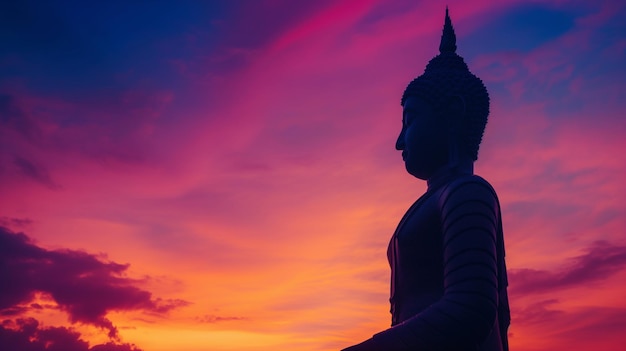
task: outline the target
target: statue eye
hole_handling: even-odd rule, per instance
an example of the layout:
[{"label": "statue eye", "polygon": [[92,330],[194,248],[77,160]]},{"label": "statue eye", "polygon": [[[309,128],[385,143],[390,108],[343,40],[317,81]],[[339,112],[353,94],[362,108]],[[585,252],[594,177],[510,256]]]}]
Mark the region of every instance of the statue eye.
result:
[{"label": "statue eye", "polygon": [[416,117],[412,114],[406,114],[404,121],[404,125],[409,126],[414,122],[415,118]]}]

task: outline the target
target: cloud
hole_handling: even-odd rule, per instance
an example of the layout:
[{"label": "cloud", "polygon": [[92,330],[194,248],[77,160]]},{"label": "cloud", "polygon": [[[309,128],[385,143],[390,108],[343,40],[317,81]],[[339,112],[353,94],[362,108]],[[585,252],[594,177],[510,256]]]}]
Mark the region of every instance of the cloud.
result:
[{"label": "cloud", "polygon": [[617,307],[584,306],[575,308],[562,306],[562,301],[555,299],[536,301],[528,306],[512,308],[512,326],[510,340],[517,350],[523,351],[555,349],[568,350],[585,350],[593,348],[615,351],[622,350],[624,343],[624,337],[622,332],[626,326],[626,309]]},{"label": "cloud", "polygon": [[562,318],[563,311],[550,308],[559,302],[557,299],[550,299],[536,302],[524,307],[513,309],[513,318],[518,323],[526,325],[549,323]]},{"label": "cloud", "polygon": [[590,247],[586,249],[586,254],[571,258],[569,264],[563,269],[557,272],[552,272],[544,270],[528,269],[520,269],[510,270],[509,277],[511,288],[513,294],[526,294],[550,292],[561,289],[573,288],[604,280],[622,270],[626,267],[626,246],[616,246],[604,241],[596,241]]},{"label": "cloud", "polygon": [[[11,315],[18,314],[25,304],[29,304],[38,293],[48,296],[56,303],[61,310],[67,312],[72,323],[79,322],[96,326],[108,330],[109,337],[118,338],[117,329],[106,316],[109,311],[141,311],[158,314],[163,314],[178,307],[185,306],[188,302],[181,300],[165,300],[153,297],[150,292],[137,287],[139,281],[126,277],[125,273],[130,265],[104,261],[99,257],[85,252],[70,250],[48,250],[35,246],[24,233],[14,233],[5,228],[0,227],[0,264],[4,267],[0,275],[0,281],[5,282],[0,296],[0,313]],[[31,309],[38,306],[29,305]]]},{"label": "cloud", "polygon": [[14,130],[29,140],[33,140],[41,136],[41,130],[34,120],[26,113],[16,100],[14,96],[8,94],[0,93],[0,131],[5,128]]},{"label": "cloud", "polygon": [[[487,22],[470,36],[478,44],[469,49],[475,57],[470,60],[471,66],[487,84],[496,95],[496,101],[506,99],[507,109],[517,104],[541,103],[545,105],[550,120],[562,119],[570,123],[574,120],[593,126],[603,122],[621,123],[621,119],[613,120],[607,112],[623,101],[622,79],[624,71],[622,60],[624,46],[621,34],[623,30],[623,6],[613,2],[584,3],[578,2],[566,7],[557,7],[547,4],[535,5],[521,4],[505,14]],[[511,35],[505,28],[519,30],[525,26],[514,23],[519,20],[534,24],[532,29],[523,35]],[[523,43],[528,35],[535,36],[536,42],[529,51]],[[530,15],[541,17],[545,27],[525,17]],[[515,38],[504,45],[506,37]],[[493,40],[501,41],[503,45],[497,45]],[[494,32],[491,36],[484,35],[489,31]],[[502,26],[502,21],[508,21],[507,25]],[[498,31],[491,30],[495,26],[499,27]],[[518,20],[510,21],[510,15]],[[595,118],[589,118],[590,111]],[[584,109],[592,110],[580,113]]]},{"label": "cloud", "polygon": [[36,319],[32,318],[18,319],[14,322],[10,321],[4,321],[0,326],[0,344],[2,344],[3,350],[9,350],[50,351],[54,350],[73,351],[142,351],[134,345],[126,343],[122,344],[118,344],[111,342],[100,344],[90,347],[88,342],[81,339],[80,334],[70,328],[62,327],[42,327]]},{"label": "cloud", "polygon": [[200,317],[197,317],[194,319],[200,323],[206,323],[211,324],[223,322],[234,321],[241,321],[249,319],[245,317],[235,316],[226,316],[212,315],[208,314]]},{"label": "cloud", "polygon": [[21,174],[37,182],[42,184],[51,189],[58,189],[59,185],[54,182],[46,168],[40,165],[37,165],[31,161],[27,159],[18,156],[14,156],[14,165],[17,166]]},{"label": "cloud", "polygon": [[33,220],[32,220],[28,218],[16,218],[3,216],[1,217],[0,218],[0,227],[15,227],[22,228],[27,227],[33,224]]}]

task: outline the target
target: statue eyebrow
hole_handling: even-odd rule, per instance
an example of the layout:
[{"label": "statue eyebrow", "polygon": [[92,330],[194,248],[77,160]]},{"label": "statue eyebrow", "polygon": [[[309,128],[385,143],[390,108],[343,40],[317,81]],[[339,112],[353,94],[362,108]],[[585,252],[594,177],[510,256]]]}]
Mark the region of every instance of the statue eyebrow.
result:
[{"label": "statue eyebrow", "polygon": [[406,123],[406,122],[409,118],[408,119],[408,115],[412,115],[414,116],[417,112],[417,111],[411,108],[407,108],[409,109],[404,109],[403,112],[402,117],[402,121]]}]

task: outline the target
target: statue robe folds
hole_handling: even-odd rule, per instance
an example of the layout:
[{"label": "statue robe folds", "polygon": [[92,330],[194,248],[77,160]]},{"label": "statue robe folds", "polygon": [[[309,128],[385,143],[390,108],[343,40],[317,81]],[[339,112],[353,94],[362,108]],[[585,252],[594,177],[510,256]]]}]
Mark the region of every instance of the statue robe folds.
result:
[{"label": "statue robe folds", "polygon": [[388,256],[392,271],[391,284],[391,303],[392,327],[374,336],[374,340],[381,350],[455,350],[508,351],[507,333],[510,317],[507,293],[507,282],[500,208],[496,194],[491,185],[479,176],[469,174],[461,175],[450,175],[429,181],[427,192],[411,206],[399,224],[390,242]]}]

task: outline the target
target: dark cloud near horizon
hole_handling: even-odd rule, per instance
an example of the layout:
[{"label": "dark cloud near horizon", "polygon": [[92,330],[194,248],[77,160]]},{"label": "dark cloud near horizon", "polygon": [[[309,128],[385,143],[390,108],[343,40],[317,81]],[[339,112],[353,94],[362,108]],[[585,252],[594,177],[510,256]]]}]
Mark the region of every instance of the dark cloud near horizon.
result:
[{"label": "dark cloud near horizon", "polygon": [[15,316],[32,309],[45,308],[32,303],[37,294],[42,294],[57,303],[59,309],[68,313],[70,321],[93,325],[108,331],[109,338],[118,339],[117,329],[106,316],[109,311],[140,311],[155,314],[163,314],[175,308],[190,304],[182,300],[165,300],[153,297],[150,292],[136,286],[141,282],[124,276],[130,265],[104,261],[99,257],[85,252],[72,250],[47,250],[37,246],[23,233],[15,233],[0,226],[0,284],[3,288],[0,292],[0,315]]},{"label": "dark cloud near horizon", "polygon": [[570,259],[568,265],[562,270],[555,272],[551,272],[546,270],[524,269],[509,270],[509,278],[511,293],[522,295],[535,293],[552,292],[556,290],[577,287],[581,285],[601,281],[609,277],[626,268],[626,246],[620,246],[614,245],[605,241],[597,241],[585,250],[585,254]]},{"label": "dark cloud near horizon", "polygon": [[32,318],[27,318],[14,321],[3,321],[0,325],[0,343],[2,346],[2,350],[11,351],[74,351],[143,351],[134,345],[126,343],[118,344],[111,342],[95,345],[91,348],[88,342],[81,339],[80,334],[70,328],[62,327],[42,327],[36,319]]}]

